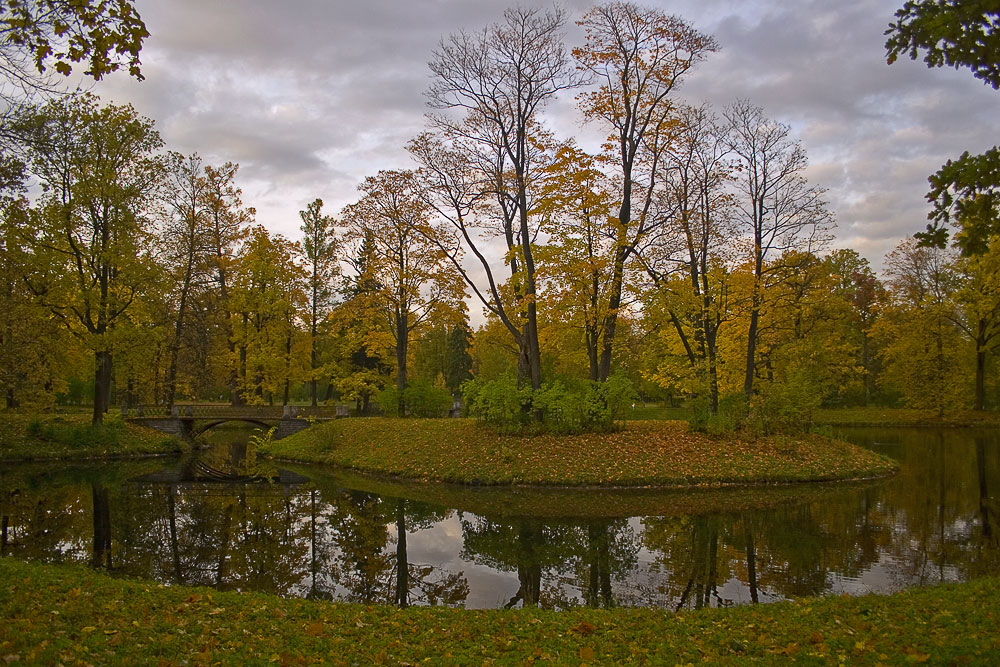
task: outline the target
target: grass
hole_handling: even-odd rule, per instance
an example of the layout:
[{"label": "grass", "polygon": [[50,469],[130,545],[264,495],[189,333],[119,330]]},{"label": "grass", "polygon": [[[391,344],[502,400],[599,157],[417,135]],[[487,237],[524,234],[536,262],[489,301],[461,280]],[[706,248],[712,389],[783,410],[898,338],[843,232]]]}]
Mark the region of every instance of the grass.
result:
[{"label": "grass", "polygon": [[813,419],[815,423],[834,426],[870,426],[903,427],[931,426],[942,427],[967,427],[1000,426],[1000,412],[980,411],[969,410],[950,412],[940,416],[933,410],[873,407],[822,408],[815,411]]},{"label": "grass", "polygon": [[101,426],[92,426],[89,414],[37,414],[8,412],[0,414],[0,461],[18,461],[62,459],[115,458],[166,454],[180,451],[184,446],[181,440],[154,430],[113,420]]},{"label": "grass", "polygon": [[334,464],[361,471],[390,474],[410,478],[471,484],[518,484],[576,486],[685,486],[825,481],[867,478],[891,474],[897,466],[889,459],[854,445],[817,435],[779,436],[750,440],[737,437],[715,438],[689,431],[683,422],[659,421],[629,422],[624,429],[616,433],[526,437],[499,435],[471,419],[429,419],[357,418],[321,423],[292,436],[264,445],[260,452],[279,459]]},{"label": "grass", "polygon": [[682,664],[712,661],[727,663],[802,661],[817,664],[991,664],[1000,649],[1000,578],[979,579],[969,583],[915,589],[889,596],[808,598],[786,603],[672,613],[654,609],[545,611],[536,609],[471,611],[438,607],[408,609],[280,598],[264,594],[223,592],[113,578],[85,568],[31,564],[0,558],[0,578],[5,582],[6,594],[0,597],[0,655],[8,664],[161,664],[287,665],[306,664],[433,664],[456,665],[507,664]]}]

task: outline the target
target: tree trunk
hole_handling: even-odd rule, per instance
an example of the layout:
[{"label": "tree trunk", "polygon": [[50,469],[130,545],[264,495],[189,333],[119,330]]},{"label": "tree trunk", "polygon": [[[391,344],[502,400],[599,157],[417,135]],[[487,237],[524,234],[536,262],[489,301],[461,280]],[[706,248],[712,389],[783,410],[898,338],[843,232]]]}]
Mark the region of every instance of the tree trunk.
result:
[{"label": "tree trunk", "polygon": [[92,487],[93,511],[93,543],[92,566],[112,569],[111,540],[110,507],[107,487],[95,482]]},{"label": "tree trunk", "polygon": [[396,587],[394,603],[401,608],[409,607],[408,592],[409,588],[407,547],[406,540],[406,528],[404,508],[404,501],[398,500],[396,506],[396,526],[397,538],[396,561]]},{"label": "tree trunk", "polygon": [[751,312],[748,334],[746,364],[746,370],[744,382],[744,397],[747,413],[749,411],[753,390],[753,384],[756,370],[755,363],[758,324],[759,320],[760,307],[756,287],[753,299],[753,306]]},{"label": "tree trunk", "polygon": [[110,402],[110,396],[112,369],[112,354],[107,351],[97,351],[95,355],[95,381],[94,402],[92,420],[92,425],[100,425],[103,421],[103,415],[107,412]]},{"label": "tree trunk", "polygon": [[987,332],[989,323],[986,319],[980,318],[977,325],[976,350],[975,404],[975,410],[985,410],[986,399],[985,382],[986,369],[987,343]]},{"label": "tree trunk", "polygon": [[404,398],[404,391],[407,385],[407,364],[408,332],[408,318],[406,313],[402,313],[396,315],[396,350],[397,372],[396,384],[397,392],[397,416],[404,417],[406,412],[406,408]]}]

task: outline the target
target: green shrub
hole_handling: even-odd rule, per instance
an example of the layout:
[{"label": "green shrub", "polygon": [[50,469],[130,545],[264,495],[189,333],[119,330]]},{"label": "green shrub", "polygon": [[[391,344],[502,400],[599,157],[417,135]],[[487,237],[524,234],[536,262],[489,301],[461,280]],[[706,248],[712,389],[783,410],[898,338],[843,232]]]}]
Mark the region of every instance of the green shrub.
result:
[{"label": "green shrub", "polygon": [[779,433],[800,432],[809,428],[813,420],[814,411],[819,408],[822,400],[822,393],[817,383],[803,371],[793,371],[780,383],[772,383],[766,386],[762,390],[751,402],[747,423],[747,428],[760,435]]},{"label": "green shrub", "polygon": [[383,415],[390,416],[398,416],[399,392],[395,385],[390,385],[381,390],[376,397],[376,401],[380,408]]},{"label": "green shrub", "polygon": [[432,385],[428,380],[417,380],[410,383],[405,390],[403,396],[407,414],[417,417],[445,417],[453,404],[453,398],[448,390]]},{"label": "green shrub", "polygon": [[734,394],[720,398],[717,412],[712,414],[709,401],[707,396],[699,397],[693,401],[693,415],[689,420],[689,427],[692,431],[701,432],[716,436],[733,433],[740,430],[744,426],[746,406],[743,394]]},{"label": "green shrub", "polygon": [[[436,387],[426,380],[415,380],[410,383],[402,393],[405,415],[415,417],[442,417],[446,416],[453,403],[452,395],[445,389]],[[394,416],[398,414],[398,410],[400,393],[395,386],[388,386],[378,394],[377,401],[384,414]]]},{"label": "green shrub", "polygon": [[514,433],[537,432],[570,433],[611,431],[624,417],[627,409],[638,398],[630,382],[623,374],[616,374],[603,383],[583,382],[569,386],[560,380],[545,384],[537,392],[527,388],[518,388],[513,377],[507,376],[491,381],[473,379],[463,384],[462,389],[467,413],[503,432]]}]

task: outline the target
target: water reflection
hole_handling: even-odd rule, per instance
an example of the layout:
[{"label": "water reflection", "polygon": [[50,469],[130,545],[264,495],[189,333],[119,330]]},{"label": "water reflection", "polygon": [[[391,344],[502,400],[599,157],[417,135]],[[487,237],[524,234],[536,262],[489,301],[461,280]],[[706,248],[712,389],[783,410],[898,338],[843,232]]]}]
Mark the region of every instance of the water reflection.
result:
[{"label": "water reflection", "polygon": [[996,572],[1000,561],[997,524],[1000,442],[996,434],[970,431],[858,430],[844,435],[901,461],[896,478],[866,485],[826,485],[688,493],[474,489],[375,480],[306,466],[284,468],[248,459],[238,446],[215,447],[197,460],[70,467],[10,466],[0,473],[0,510],[3,553],[55,562],[74,561],[161,581],[367,603],[485,607],[657,606],[678,609],[763,602],[823,593],[889,592],[915,585],[965,579]]}]

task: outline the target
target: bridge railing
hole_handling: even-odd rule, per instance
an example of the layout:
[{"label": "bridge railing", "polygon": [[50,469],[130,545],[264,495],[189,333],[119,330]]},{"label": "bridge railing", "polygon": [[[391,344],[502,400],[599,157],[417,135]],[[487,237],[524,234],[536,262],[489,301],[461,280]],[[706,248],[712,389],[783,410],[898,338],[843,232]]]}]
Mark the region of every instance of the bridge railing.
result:
[{"label": "bridge railing", "polygon": [[138,405],[121,407],[122,416],[128,418],[178,417],[183,418],[251,418],[275,420],[284,418],[325,419],[349,416],[348,407],[339,405],[321,406],[277,406],[255,405],[234,406],[227,404],[176,404],[170,409],[162,405]]}]

